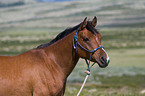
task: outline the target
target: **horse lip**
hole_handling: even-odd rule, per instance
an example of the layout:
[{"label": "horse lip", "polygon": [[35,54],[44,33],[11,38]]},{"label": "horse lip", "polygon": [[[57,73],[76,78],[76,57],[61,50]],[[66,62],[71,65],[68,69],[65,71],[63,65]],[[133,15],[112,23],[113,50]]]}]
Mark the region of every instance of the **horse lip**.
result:
[{"label": "horse lip", "polygon": [[98,63],[99,67],[104,68],[108,66],[107,62],[106,64],[102,64]]},{"label": "horse lip", "polygon": [[[108,66],[109,63],[103,62],[105,61],[100,60],[101,62],[100,64],[96,59],[96,61],[98,64],[100,68],[104,68]],[[101,65],[101,63],[102,63],[102,64]]]}]

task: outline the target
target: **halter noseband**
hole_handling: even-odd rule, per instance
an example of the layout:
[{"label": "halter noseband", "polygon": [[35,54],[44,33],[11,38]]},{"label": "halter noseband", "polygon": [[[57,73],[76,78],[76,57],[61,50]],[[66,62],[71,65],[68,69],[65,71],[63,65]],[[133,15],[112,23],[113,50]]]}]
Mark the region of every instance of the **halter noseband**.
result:
[{"label": "halter noseband", "polygon": [[[79,32],[79,28],[78,28],[73,38],[73,46],[77,53],[77,45],[78,45],[83,49],[88,52],[91,53],[89,60],[89,63],[86,58],[85,60],[87,64],[87,68],[88,66],[87,71],[91,72],[90,71],[90,68],[96,63],[93,63],[90,67],[90,63],[92,55],[99,49],[101,48],[105,48],[102,46],[100,46],[91,51],[83,47],[78,41],[78,37],[77,33]],[[90,73],[87,73],[87,75],[90,75]]]}]

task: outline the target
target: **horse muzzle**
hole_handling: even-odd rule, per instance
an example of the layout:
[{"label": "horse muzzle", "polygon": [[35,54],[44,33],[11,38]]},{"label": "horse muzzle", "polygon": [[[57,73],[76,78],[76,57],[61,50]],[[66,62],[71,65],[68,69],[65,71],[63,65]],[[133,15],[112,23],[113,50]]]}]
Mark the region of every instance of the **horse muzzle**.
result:
[{"label": "horse muzzle", "polygon": [[103,56],[100,58],[100,62],[96,62],[98,63],[99,67],[103,68],[107,67],[110,61],[109,57],[105,58]]}]

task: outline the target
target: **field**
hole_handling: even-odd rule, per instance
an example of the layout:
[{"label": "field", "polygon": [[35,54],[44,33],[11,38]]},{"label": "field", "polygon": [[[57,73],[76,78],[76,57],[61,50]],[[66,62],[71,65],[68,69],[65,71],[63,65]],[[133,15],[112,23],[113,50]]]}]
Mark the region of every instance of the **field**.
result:
[{"label": "field", "polygon": [[[103,39],[102,41],[103,45],[106,49],[110,57],[111,61],[110,65],[106,68],[104,69],[100,69],[96,64],[92,70],[91,75],[88,80],[86,85],[81,95],[82,96],[141,96],[140,92],[145,89],[145,63],[144,65],[145,57],[145,49],[144,47],[145,45],[143,41],[145,40],[145,29],[138,29],[130,30],[126,29],[122,31],[118,29],[107,29],[109,30],[104,29],[106,30],[101,30],[102,36],[103,34]],[[44,32],[30,32],[32,33],[26,32],[1,32],[0,39],[1,40],[0,45],[1,45],[0,52],[1,55],[14,55],[19,54],[27,50],[34,48],[43,43],[47,42],[56,36],[57,32],[47,33],[46,33],[44,29]],[[85,77],[85,75],[84,71],[86,70],[86,66],[84,60],[80,60],[75,69],[72,73],[70,77],[68,79],[68,83],[65,96],[74,96],[78,91],[81,85],[81,84]],[[126,35],[129,34],[129,38],[125,41]],[[134,41],[133,38],[137,38]],[[108,38],[110,35],[110,39]]]},{"label": "field", "polygon": [[[91,19],[95,16],[99,17],[98,18],[98,25],[97,27],[103,37],[102,40],[102,44],[105,48],[111,60],[110,65],[106,68],[103,69],[99,68],[97,64],[92,68],[90,76],[80,96],[145,96],[145,92],[143,92],[145,89],[145,26],[145,0],[119,0],[115,2],[112,0],[98,0],[63,2],[39,3],[33,0],[21,0],[1,0],[0,3],[0,55],[15,55],[19,54],[36,47],[41,44],[46,43],[53,39],[56,35],[68,27],[71,27],[75,25],[80,23],[86,16]],[[79,90],[80,87],[85,77],[86,64],[82,58],[80,60],[72,73],[68,79],[65,96],[75,96]],[[20,5],[16,4],[20,3]]]}]

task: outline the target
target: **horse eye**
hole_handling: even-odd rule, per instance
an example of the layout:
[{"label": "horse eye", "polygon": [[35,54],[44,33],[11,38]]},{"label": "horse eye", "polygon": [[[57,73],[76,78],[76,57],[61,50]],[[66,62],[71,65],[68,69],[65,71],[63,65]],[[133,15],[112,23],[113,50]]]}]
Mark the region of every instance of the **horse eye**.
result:
[{"label": "horse eye", "polygon": [[85,37],[84,39],[83,37],[83,41],[89,41],[89,39]]}]

